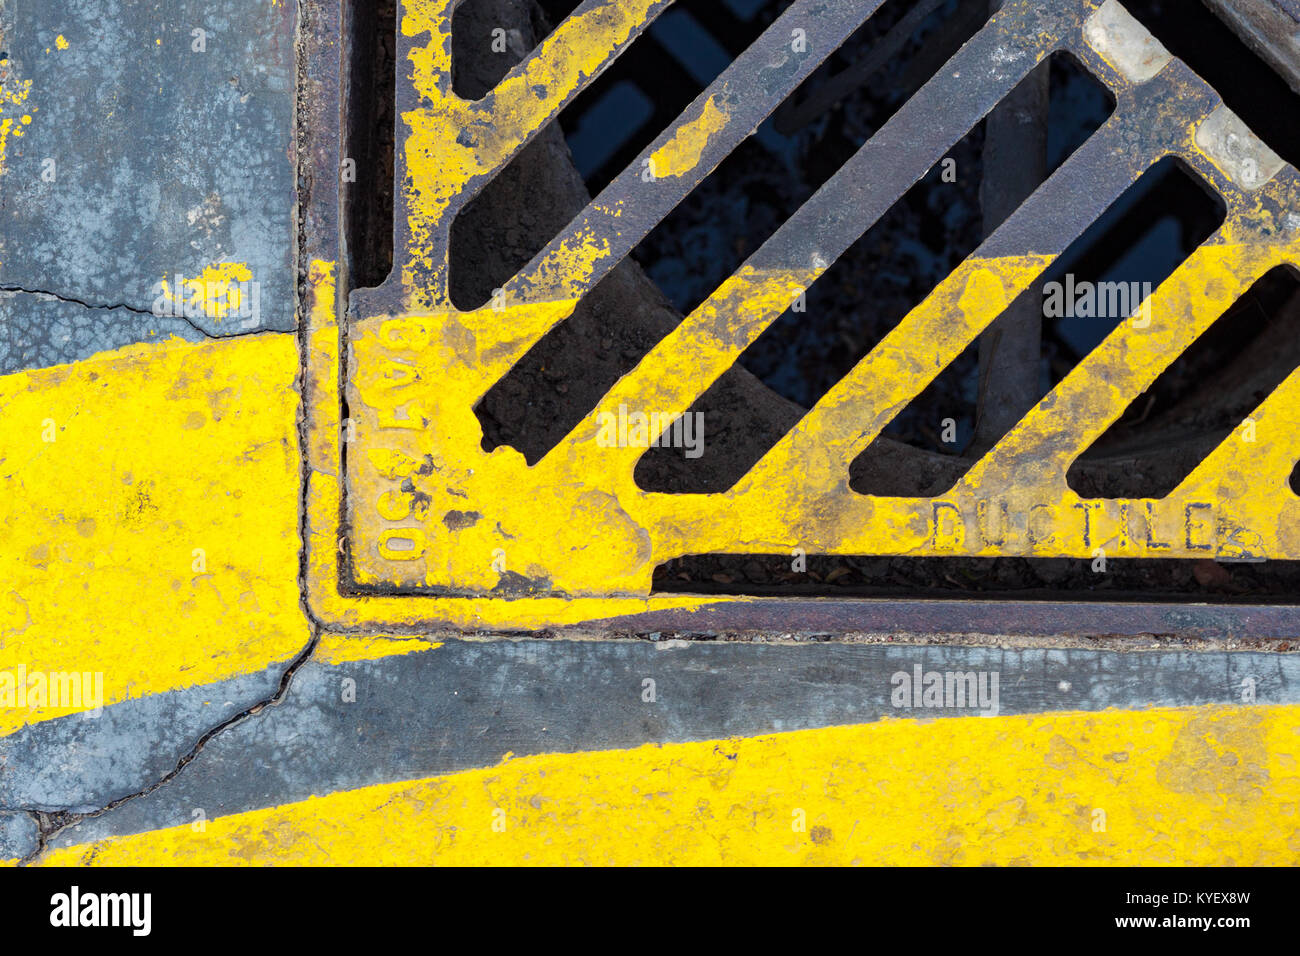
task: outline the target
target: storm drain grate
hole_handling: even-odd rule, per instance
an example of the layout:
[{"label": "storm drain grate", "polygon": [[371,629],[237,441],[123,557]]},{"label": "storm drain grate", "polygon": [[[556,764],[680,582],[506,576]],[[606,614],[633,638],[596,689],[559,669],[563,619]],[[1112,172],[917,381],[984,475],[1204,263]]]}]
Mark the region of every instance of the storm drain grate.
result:
[{"label": "storm drain grate", "polygon": [[[1213,324],[1268,277],[1291,276],[1300,250],[1298,175],[1116,1],[1007,2],[711,294],[604,390],[590,412],[534,462],[508,443],[486,448],[477,406],[543,337],[565,321],[631,251],[882,5],[882,0],[796,0],[562,230],[479,308],[461,311],[452,303],[451,234],[458,213],[672,4],[663,0],[592,0],[581,5],[484,97],[468,101],[452,92],[452,0],[399,5],[398,76],[394,269],[386,284],[350,293],[336,254],[312,257],[306,362],[310,450],[308,578],[313,608],[326,622],[357,627],[567,625],[665,612],[751,615],[757,605],[781,617],[783,599],[655,593],[655,568],[689,555],[787,556],[796,575],[801,559],[876,558],[1210,559],[1249,563],[1300,558],[1300,504],[1289,482],[1300,451],[1294,427],[1300,380],[1291,368],[1161,497],[1107,497],[1071,469]],[[980,121],[1019,92],[1038,65],[1066,53],[1110,91],[1112,113],[1038,188],[1011,189],[1000,224],[726,490],[709,493],[647,491],[634,475],[649,445],[671,444],[685,455],[709,442],[692,407],[776,320],[800,310],[816,281]],[[919,496],[863,494],[850,481],[850,468],[902,411],[985,333],[1014,335],[1014,315],[1050,292],[1056,309],[1117,317],[1112,327],[1046,394],[1014,412],[954,473]],[[1082,281],[1050,272],[1078,239],[1145,177],[1171,165],[1218,207],[1211,226],[1160,284]]]}]

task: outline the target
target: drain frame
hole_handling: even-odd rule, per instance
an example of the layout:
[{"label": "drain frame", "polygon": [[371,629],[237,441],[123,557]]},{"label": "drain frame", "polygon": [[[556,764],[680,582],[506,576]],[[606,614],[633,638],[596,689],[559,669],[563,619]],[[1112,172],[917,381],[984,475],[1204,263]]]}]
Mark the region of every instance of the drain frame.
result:
[{"label": "drain frame", "polygon": [[[304,590],[308,610],[324,627],[373,631],[490,630],[498,633],[573,628],[638,632],[655,630],[916,631],[998,634],[1189,634],[1204,637],[1292,637],[1299,630],[1300,608],[1282,604],[1214,605],[1200,603],[763,597],[658,594],[617,587],[601,594],[539,592],[527,578],[519,591],[479,589],[408,592],[356,580],[352,538],[357,532],[343,481],[358,457],[353,428],[365,429],[345,391],[357,348],[354,331],[359,313],[398,317],[452,308],[428,290],[446,287],[430,239],[416,256],[400,261],[417,227],[397,215],[394,276],[377,290],[353,290],[350,300],[340,204],[344,117],[340,50],[348,47],[340,0],[305,2],[300,99],[301,303],[304,415]],[[891,121],[830,181],[892,149],[929,169],[946,136],[954,141],[987,114],[1032,67],[1058,50],[1073,54],[1115,96],[1116,110],[1105,125],[976,252],[980,260],[1024,257],[1037,241],[1052,249],[1052,233],[1078,234],[1094,220],[1091,210],[1165,155],[1179,156],[1210,183],[1230,207],[1221,235],[1239,240],[1217,280],[1243,269],[1242,290],[1271,266],[1300,261],[1300,234],[1282,243],[1279,230],[1300,211],[1300,177],[1235,122],[1215,92],[1147,35],[1115,1],[1073,0],[1047,12],[1023,2],[1006,5],[898,114],[909,117],[939,103],[949,108],[924,142],[905,142],[907,122]],[[510,284],[509,292],[575,299],[574,290],[591,287],[729,151],[726,136],[706,139],[694,167],[638,202],[614,215],[603,193]],[[610,250],[576,281],[553,268],[574,237],[599,236]],[[1275,417],[1300,403],[1300,377],[1293,373],[1264,403]],[[830,427],[835,453],[845,452],[844,486],[854,447],[870,429]],[[706,115],[706,107],[729,80],[738,60],[684,114],[687,125]],[[854,6],[858,21],[821,16],[819,29],[853,31],[880,3],[873,2]],[[786,96],[781,91],[756,100],[736,128],[755,125]],[[990,87],[938,82],[966,69],[985,69]],[[398,80],[398,117],[420,107],[413,86]],[[788,463],[813,440],[802,425],[786,438]],[[774,57],[773,27],[741,57]],[[1065,222],[1050,215],[1059,193],[1080,197]],[[882,213],[897,198],[891,185],[862,201]],[[1038,255],[1016,274],[1030,282],[1052,261]],[[975,272],[959,269],[940,286],[963,291]],[[681,552],[736,551],[729,541],[704,549],[695,537]],[[802,263],[805,288],[829,262]],[[793,252],[779,230],[771,249],[777,257]],[[646,576],[673,553],[664,550],[646,559]],[[459,207],[451,201],[436,218],[448,228]],[[964,96],[968,109],[953,123],[952,95]],[[646,150],[652,155],[680,129],[681,120]],[[815,553],[890,554],[935,552],[819,550]],[[699,521],[689,507],[674,520],[686,528]],[[815,195],[794,219],[815,217]],[[1222,310],[1201,304],[1207,327]],[[417,45],[404,37],[399,64]],[[638,169],[631,167],[609,186],[613,190]],[[646,9],[667,9],[664,0],[646,0]],[[1217,116],[1199,144],[1195,131]],[[906,319],[934,305],[934,293]],[[559,100],[534,132],[564,107]],[[589,0],[575,14],[606,6]],[[985,308],[985,325],[1002,311]],[[452,199],[469,201],[472,187]],[[776,487],[799,492],[789,480]],[[1291,465],[1278,478],[1285,487]],[[1181,128],[1187,135],[1160,138]]]}]

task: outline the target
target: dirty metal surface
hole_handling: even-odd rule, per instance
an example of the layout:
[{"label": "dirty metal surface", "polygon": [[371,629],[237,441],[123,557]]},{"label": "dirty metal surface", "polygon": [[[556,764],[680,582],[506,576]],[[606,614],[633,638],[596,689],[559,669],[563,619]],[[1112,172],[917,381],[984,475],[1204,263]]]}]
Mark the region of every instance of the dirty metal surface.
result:
[{"label": "dirty metal surface", "polygon": [[1300,4],[1295,0],[1205,0],[1208,6],[1236,32],[1253,49],[1283,75],[1294,90],[1300,93]]},{"label": "dirty metal surface", "polygon": [[[1300,178],[1116,1],[1009,2],[749,260],[618,382],[576,429],[533,466],[508,445],[484,452],[475,403],[881,3],[799,0],[481,310],[458,311],[447,293],[451,222],[467,202],[670,4],[661,0],[589,0],[486,96],[469,102],[451,92],[451,0],[407,1],[400,10],[398,101],[396,260],[388,283],[350,294],[336,226],[338,193],[318,171],[341,168],[340,145],[325,129],[304,144],[317,170],[304,238],[307,576],[309,606],[325,624],[344,627],[522,627],[689,617],[700,610],[779,618],[784,600],[650,594],[653,568],[677,556],[702,553],[854,555],[1269,559],[1300,558],[1300,507],[1287,482],[1300,450],[1294,430],[1300,379],[1293,373],[1171,493],[1162,499],[1082,499],[1065,482],[1068,468],[1166,367],[1267,271],[1300,261]],[[873,223],[1040,62],[1067,50],[1112,91],[1117,106],[1110,119],[736,484],[723,494],[648,494],[632,478],[644,445],[602,441],[602,413],[657,413],[664,424],[681,414]],[[1145,171],[1166,156],[1175,156],[1224,201],[1226,220],[1178,269],[947,492],[925,499],[858,495],[848,487],[848,463]],[[1286,609],[1192,609],[1207,630],[1230,629],[1254,613],[1282,631],[1295,620]],[[325,117],[338,108],[324,20],[313,26],[320,61],[312,107]],[[961,604],[910,602],[922,619],[961,619]],[[810,602],[843,624],[871,602]],[[1138,626],[1122,608],[1104,607],[1117,632]]]},{"label": "dirty metal surface", "polygon": [[[334,0],[269,5],[304,18],[297,90],[299,210],[275,180],[280,233],[295,233],[308,297],[301,338],[289,331],[151,341],[141,325],[79,324],[65,349],[43,349],[0,378],[0,796],[0,865],[575,863],[1289,864],[1297,857],[1299,659],[1286,641],[1196,640],[1199,635],[1281,633],[1290,611],[1275,607],[1144,605],[1036,605],[1037,627],[1074,636],[1011,640],[1031,622],[1017,602],[541,598],[521,599],[348,595],[318,588],[335,574],[346,431],[308,427],[304,415],[341,426],[340,332],[349,257],[339,246],[340,74],[348,39]],[[896,696],[898,678],[918,674],[987,676],[993,697],[939,702]],[[586,630],[544,629],[521,641],[407,624],[365,628],[365,618],[417,622],[420,615],[472,624],[497,614],[496,637],[522,622],[586,622]],[[62,299],[15,292],[18,301],[82,312],[112,280],[90,266]],[[645,630],[655,616],[685,630],[772,629],[774,634],[716,634],[713,640],[587,640]],[[167,112],[189,87],[153,92],[134,118]],[[76,672],[94,693],[14,695],[15,687],[65,687]],[[259,127],[256,148],[277,151],[292,131]],[[1108,623],[1172,636],[1114,640]],[[49,105],[60,87],[53,71],[30,94]],[[6,202],[30,170],[16,165],[0,184]],[[95,337],[102,327],[141,339],[117,348]],[[64,121],[59,149],[77,149],[82,130]],[[942,612],[954,626],[948,634],[924,633]],[[270,58],[280,35],[263,28],[257,36]],[[343,625],[325,630],[306,611],[315,608]],[[220,131],[234,137],[244,118],[235,110]],[[198,4],[168,7],[184,25]],[[77,49],[70,16],[56,28]],[[242,11],[264,14],[265,0],[244,0]],[[14,47],[42,44],[20,27]],[[998,636],[962,638],[985,627]]]}]

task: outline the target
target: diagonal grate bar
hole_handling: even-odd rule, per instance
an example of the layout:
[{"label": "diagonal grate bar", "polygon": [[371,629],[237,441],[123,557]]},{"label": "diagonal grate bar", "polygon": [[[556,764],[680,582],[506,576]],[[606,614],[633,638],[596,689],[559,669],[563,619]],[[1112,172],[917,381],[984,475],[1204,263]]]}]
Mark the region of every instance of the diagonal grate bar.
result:
[{"label": "diagonal grate bar", "polygon": [[[700,553],[1008,557],[1063,557],[1300,558],[1300,504],[1287,483],[1300,449],[1293,430],[1300,376],[1286,377],[1250,416],[1251,435],[1231,434],[1169,494],[1159,499],[1082,499],[1066,482],[1070,467],[1197,338],[1265,273],[1300,260],[1300,177],[1224,106],[1219,96],[1113,0],[1009,1],[734,272],[608,391],[595,411],[533,466],[509,445],[485,451],[474,405],[834,52],[883,4],[845,0],[797,0],[483,308],[454,309],[447,295],[448,234],[457,212],[667,7],[665,0],[588,0],[484,98],[462,101],[450,85],[451,1],[402,4],[400,59],[412,63],[409,85],[399,81],[397,267],[383,287],[353,293],[336,328],[322,307],[307,365],[314,384],[342,398],[338,423],[312,410],[314,435],[342,427],[344,442],[321,438],[310,497],[315,525],[339,528],[342,543],[309,563],[345,605],[355,599],[381,619],[482,620],[484,603],[457,607],[464,598],[502,598],[486,619],[524,623],[589,619],[684,603],[681,597],[650,596],[654,568],[678,556]],[[1114,114],[726,492],[665,495],[641,490],[632,475],[648,444],[682,438],[688,408],[890,207],[1045,60],[1060,51],[1075,57],[1115,98]],[[948,490],[935,497],[879,497],[851,491],[848,467],[893,418],[1003,314],[1143,173],[1170,156],[1224,204],[1224,222],[1159,286],[1125,301],[1123,320]],[[312,277],[333,294],[334,273],[318,268]]]}]

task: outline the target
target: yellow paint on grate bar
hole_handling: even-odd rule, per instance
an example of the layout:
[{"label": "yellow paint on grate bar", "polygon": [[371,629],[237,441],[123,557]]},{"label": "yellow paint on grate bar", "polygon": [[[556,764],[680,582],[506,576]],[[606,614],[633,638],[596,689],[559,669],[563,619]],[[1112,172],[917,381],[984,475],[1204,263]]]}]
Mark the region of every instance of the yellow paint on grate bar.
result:
[{"label": "yellow paint on grate bar", "polygon": [[[1065,482],[1069,466],[1253,281],[1278,264],[1300,262],[1300,238],[1286,225],[1300,208],[1300,180],[1290,166],[1272,167],[1243,190],[1213,154],[1221,139],[1200,134],[1220,105],[1208,88],[1188,88],[1186,126],[1137,112],[1162,110],[1133,94],[1141,85],[1179,72],[1182,84],[1200,83],[1178,62],[1157,71],[1119,70],[1080,34],[1034,40],[1035,55],[1069,47],[1110,85],[1119,105],[1107,133],[1128,142],[1122,127],[1168,129],[1171,142],[1138,140],[1107,174],[1116,182],[1135,178],[1162,155],[1176,155],[1224,197],[1225,225],[1158,288],[1140,312],[1151,323],[1124,322],[952,488],[933,497],[871,497],[848,489],[849,463],[1055,259],[1049,252],[971,258],[960,265],[728,492],[717,494],[658,494],[642,491],[632,478],[636,462],[658,432],[613,447],[601,438],[601,414],[638,413],[662,425],[688,409],[827,267],[815,223],[799,222],[733,275],[650,351],[550,453],[533,466],[509,445],[486,451],[474,406],[544,334],[569,317],[610,254],[632,195],[588,207],[568,233],[481,310],[457,311],[446,295],[446,241],[451,221],[466,201],[666,6],[650,0],[585,4],[481,101],[465,102],[450,92],[450,7],[445,0],[406,0],[401,30],[407,38],[431,37],[411,52],[417,107],[403,114],[409,128],[404,150],[407,262],[389,295],[359,295],[348,325],[340,328],[331,267],[312,274],[320,306],[312,311],[308,368],[311,471],[309,489],[311,605],[326,623],[359,629],[410,626],[537,627],[703,605],[703,598],[651,596],[654,567],[681,555],[701,553],[1093,558],[1280,559],[1300,558],[1300,502],[1286,483],[1300,445],[1283,423],[1295,417],[1300,385],[1289,379],[1251,414],[1256,430],[1249,448],[1232,435],[1176,491],[1161,499],[1082,499]],[[661,136],[650,160],[655,176],[696,176],[709,143],[732,122],[724,93],[713,91]],[[980,34],[1024,28],[1019,5],[991,19]],[[1080,26],[1096,5],[1079,3]],[[337,437],[347,434],[346,469]]]},{"label": "yellow paint on grate bar", "polygon": [[428,45],[414,47],[409,54],[413,84],[419,96],[417,108],[403,112],[401,118],[409,131],[400,154],[396,181],[403,182],[409,239],[402,273],[406,299],[411,309],[447,307],[446,274],[450,210],[469,182],[498,173],[542,126],[604,69],[672,0],[633,0],[588,4],[573,13],[481,101],[466,101],[451,91],[451,15],[455,0],[403,0],[400,30],[409,39],[430,34]]}]

